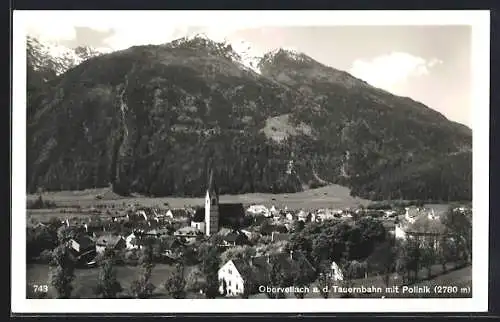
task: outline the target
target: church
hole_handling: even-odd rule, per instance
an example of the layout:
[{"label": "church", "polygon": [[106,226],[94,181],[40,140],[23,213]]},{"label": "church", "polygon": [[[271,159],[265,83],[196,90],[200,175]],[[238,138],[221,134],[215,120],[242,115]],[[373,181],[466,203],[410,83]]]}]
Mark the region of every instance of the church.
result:
[{"label": "church", "polygon": [[[245,215],[245,211],[243,205],[240,203],[219,203],[219,191],[217,187],[213,170],[211,170],[209,175],[207,188],[205,198],[205,205],[204,209],[199,209],[198,213],[204,211],[204,230],[207,237],[217,233],[220,229],[222,227],[233,229],[238,229]],[[196,221],[195,217],[194,221]]]}]

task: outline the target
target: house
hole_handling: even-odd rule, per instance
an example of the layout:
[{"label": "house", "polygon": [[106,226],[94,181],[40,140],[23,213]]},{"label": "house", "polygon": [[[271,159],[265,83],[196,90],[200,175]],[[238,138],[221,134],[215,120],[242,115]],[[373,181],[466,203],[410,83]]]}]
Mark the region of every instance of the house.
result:
[{"label": "house", "polygon": [[185,241],[191,242],[195,240],[198,236],[202,234],[198,229],[191,227],[183,227],[174,232],[174,236],[178,238],[183,238],[187,240]]},{"label": "house", "polygon": [[169,219],[173,219],[174,217],[173,213],[170,209],[165,213],[165,217]]},{"label": "house", "polygon": [[294,221],[296,217],[296,215],[294,213],[290,212],[289,211],[286,215],[286,219],[289,221]]},{"label": "house", "polygon": [[120,214],[116,214],[110,217],[113,222],[123,222],[128,220],[127,214],[126,213],[122,213]]},{"label": "house", "polygon": [[153,229],[149,230],[143,234],[145,235],[143,236],[155,238],[160,238],[160,237],[168,235],[168,231],[167,229],[163,229],[159,228],[161,229]]},{"label": "house", "polygon": [[302,210],[297,214],[297,218],[299,222],[300,221],[306,222],[310,221],[311,215],[310,213],[303,210]]},{"label": "house", "polygon": [[422,209],[418,207],[412,207],[406,207],[405,210],[405,214],[404,216],[405,220],[411,224],[413,224],[420,215],[423,214],[423,209]]},{"label": "house", "polygon": [[[254,287],[261,285],[268,285],[269,281],[269,276],[274,262],[278,262],[283,269],[290,270],[294,264],[298,259],[298,255],[294,255],[294,252],[288,253],[281,253],[269,255],[257,256],[253,257],[246,261],[242,259],[236,259],[230,260],[221,267],[218,272],[219,284],[219,289],[220,293],[226,296],[233,296],[245,293],[245,282],[251,280]],[[314,269],[312,265],[306,260],[308,273],[313,277]],[[254,293],[256,289],[246,291],[250,294]]]},{"label": "house", "polygon": [[90,221],[92,222],[86,223],[85,222],[83,226],[86,233],[88,235],[92,237],[96,237],[99,233],[103,232],[105,228],[104,227],[103,223],[98,222],[94,222]]},{"label": "house", "polygon": [[246,235],[246,237],[250,240],[253,236],[255,234],[250,231],[242,229],[242,230],[239,231],[241,232]]},{"label": "house", "polygon": [[136,211],[135,215],[139,218],[142,217],[144,221],[148,221],[148,217],[146,213],[146,210],[143,209],[141,210]]},{"label": "house", "polygon": [[205,208],[197,208],[195,212],[191,221],[191,227],[196,229],[202,232],[205,232]]},{"label": "house", "polygon": [[102,236],[101,236],[97,239],[96,244],[96,249],[97,253],[102,253],[106,250],[119,250],[123,249],[127,247],[126,240],[121,236],[107,234]]},{"label": "house", "polygon": [[220,227],[225,227],[233,229],[239,229],[242,221],[245,216],[245,210],[242,203],[220,203],[219,206],[219,214],[220,218],[219,221]]},{"label": "house", "polygon": [[328,209],[320,209],[322,210],[318,210],[316,214],[316,219],[317,221],[321,221],[330,220],[335,218],[335,213]]},{"label": "house", "polygon": [[251,205],[248,209],[247,207],[247,212],[248,212],[254,215],[263,215],[267,217],[270,215],[270,212],[268,208],[263,205]]},{"label": "house", "polygon": [[398,213],[394,210],[385,210],[384,213],[384,218],[392,218],[396,216],[397,214]]},{"label": "house", "polygon": [[80,234],[74,238],[70,239],[69,243],[70,249],[70,253],[74,259],[78,262],[86,264],[91,261],[95,257],[96,253],[96,245],[94,241],[88,236],[84,234]]},{"label": "house", "polygon": [[142,245],[140,245],[140,239],[136,233],[134,232],[133,232],[125,238],[126,248],[129,249],[138,249],[142,248]]},{"label": "house", "polygon": [[439,219],[439,216],[436,215],[433,208],[428,212],[428,216],[427,214],[429,220],[435,220]]},{"label": "house", "polygon": [[338,265],[335,261],[332,261],[332,263],[330,267],[330,271],[328,273],[329,277],[334,281],[343,281],[343,275],[342,271]]},{"label": "house", "polygon": [[407,236],[406,235],[406,231],[407,227],[405,227],[399,223],[395,225],[394,230],[394,235],[396,239],[398,239],[405,240]]},{"label": "house", "polygon": [[228,233],[223,235],[222,238],[222,244],[219,246],[226,247],[233,247],[235,246],[248,244],[248,239],[246,235],[242,232],[237,230],[233,230]]},{"label": "house", "polygon": [[230,260],[221,267],[218,272],[219,286],[219,292],[226,296],[233,296],[243,294],[244,290],[244,282],[246,278],[252,278],[246,274],[247,269],[243,260],[239,259]]},{"label": "house", "polygon": [[266,217],[272,217],[280,214],[279,213],[279,212],[274,205],[270,208],[269,212]]}]

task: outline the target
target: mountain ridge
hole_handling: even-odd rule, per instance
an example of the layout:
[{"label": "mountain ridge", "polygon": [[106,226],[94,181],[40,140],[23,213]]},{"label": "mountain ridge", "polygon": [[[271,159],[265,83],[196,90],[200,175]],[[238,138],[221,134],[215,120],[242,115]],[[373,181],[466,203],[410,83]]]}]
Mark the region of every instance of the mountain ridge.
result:
[{"label": "mountain ridge", "polygon": [[[471,134],[442,115],[420,103],[382,91],[344,72],[320,63],[304,54],[279,49],[263,56],[258,65],[260,74],[244,65],[230,44],[214,42],[200,37],[191,37],[160,45],[135,46],[121,51],[92,57],[57,77],[50,86],[42,90],[28,108],[37,112],[28,115],[28,191],[43,186],[47,189],[79,189],[110,184],[123,193],[134,191],[154,195],[197,195],[203,192],[208,162],[214,164],[224,190],[228,193],[301,191],[303,184],[315,185],[319,176],[323,181],[345,184],[357,195],[374,199],[403,197],[411,199],[467,199],[470,195],[470,169],[465,158],[457,169],[442,168],[443,161],[471,152]],[[429,180],[430,174],[445,169],[441,184]],[[294,171],[286,171],[290,160],[294,161]],[[438,189],[429,189],[429,184],[443,186]],[[387,173],[382,181],[376,175],[381,173]]]}]

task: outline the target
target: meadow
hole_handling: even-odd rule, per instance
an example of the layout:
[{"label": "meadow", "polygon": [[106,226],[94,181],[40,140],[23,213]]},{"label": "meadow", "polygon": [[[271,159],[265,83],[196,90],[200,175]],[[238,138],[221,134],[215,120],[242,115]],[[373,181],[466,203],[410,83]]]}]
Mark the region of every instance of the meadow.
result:
[{"label": "meadow", "polygon": [[[73,297],[78,298],[95,298],[94,290],[97,284],[100,268],[84,268],[75,270],[75,275]],[[27,264],[27,277],[28,291],[35,285],[49,285],[49,280],[50,267],[46,264]],[[167,298],[164,292],[163,285],[169,275],[173,272],[174,266],[166,264],[156,264],[152,272],[151,283],[156,286],[153,296],[155,298]],[[126,298],[127,292],[133,280],[137,279],[140,273],[140,266],[116,266],[117,278],[124,290],[121,295]],[[191,271],[197,267],[191,266],[185,268],[185,277],[187,278]],[[50,286],[49,287],[49,298],[55,294]],[[196,294],[189,294],[192,296],[196,296]],[[27,296],[29,297],[29,292]]]},{"label": "meadow", "polygon": [[[220,203],[262,204],[269,207],[273,205],[277,207],[283,207],[287,206],[289,209],[330,208],[344,208],[370,204],[369,200],[362,199],[353,197],[349,195],[349,189],[338,185],[330,185],[323,187],[295,193],[283,194],[259,193],[251,193],[236,195],[220,195]],[[79,191],[68,191],[46,192],[41,195],[44,200],[56,202],[57,206],[62,208],[67,207],[95,207],[99,205],[113,206],[117,207],[129,204],[139,204],[144,206],[157,207],[163,207],[167,204],[173,208],[180,208],[188,206],[203,206],[205,198],[158,197],[160,198],[153,198],[136,195],[129,197],[122,197],[110,192],[108,187],[99,189],[91,189]],[[38,194],[27,195],[27,201],[32,201],[38,198]]]},{"label": "meadow", "polygon": [[[472,288],[472,267],[468,266],[463,268],[455,269],[452,264],[447,264],[447,272],[443,274],[441,265],[434,265],[431,269],[432,278],[426,281],[427,273],[425,269],[420,270],[419,275],[420,282],[415,283],[418,286],[432,286],[436,285],[449,286],[457,286],[458,290],[464,287]],[[366,286],[382,287],[383,293],[362,294],[358,294],[358,297],[365,298],[379,298],[383,296],[387,298],[419,298],[430,297],[434,298],[447,297],[459,297],[464,298],[471,297],[473,293],[440,294],[431,294],[417,295],[397,293],[386,293],[382,276],[374,276],[370,277],[352,280],[352,286],[357,287]],[[96,298],[93,291],[98,281],[99,268],[91,268],[87,269],[78,269],[75,271],[74,290],[74,297],[81,298]],[[165,293],[162,285],[173,271],[173,266],[168,264],[156,264],[153,270],[151,281],[156,287],[152,298],[168,298]],[[49,266],[45,264],[31,264],[27,266],[27,279],[28,289],[34,285],[39,285],[48,284]],[[127,297],[127,290],[134,279],[139,275],[140,266],[116,266],[117,278],[121,284],[125,291],[122,293],[122,297]],[[396,274],[391,277],[389,286],[397,285],[402,286],[403,284]],[[310,293],[306,294],[305,298],[321,298],[320,293]],[[200,294],[192,292],[188,294],[187,298],[205,298]],[[266,294],[261,293],[250,296],[251,299],[267,298]],[[335,292],[331,288],[329,298],[340,298],[341,294]],[[197,266],[186,267],[185,274],[186,278]],[[286,298],[295,298],[294,294],[286,294]],[[49,296],[53,296],[53,291],[49,288]],[[310,289],[318,285],[312,284]]]}]

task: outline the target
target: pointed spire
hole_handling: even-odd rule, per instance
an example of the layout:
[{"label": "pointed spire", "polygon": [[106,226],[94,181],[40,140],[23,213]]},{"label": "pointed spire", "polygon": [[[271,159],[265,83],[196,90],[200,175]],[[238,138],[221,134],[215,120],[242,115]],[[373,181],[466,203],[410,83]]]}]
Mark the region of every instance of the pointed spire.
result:
[{"label": "pointed spire", "polygon": [[213,193],[218,199],[219,193],[219,192],[216,184],[214,172],[212,168],[210,168],[209,173],[208,183],[207,188],[208,192],[212,195]]}]

